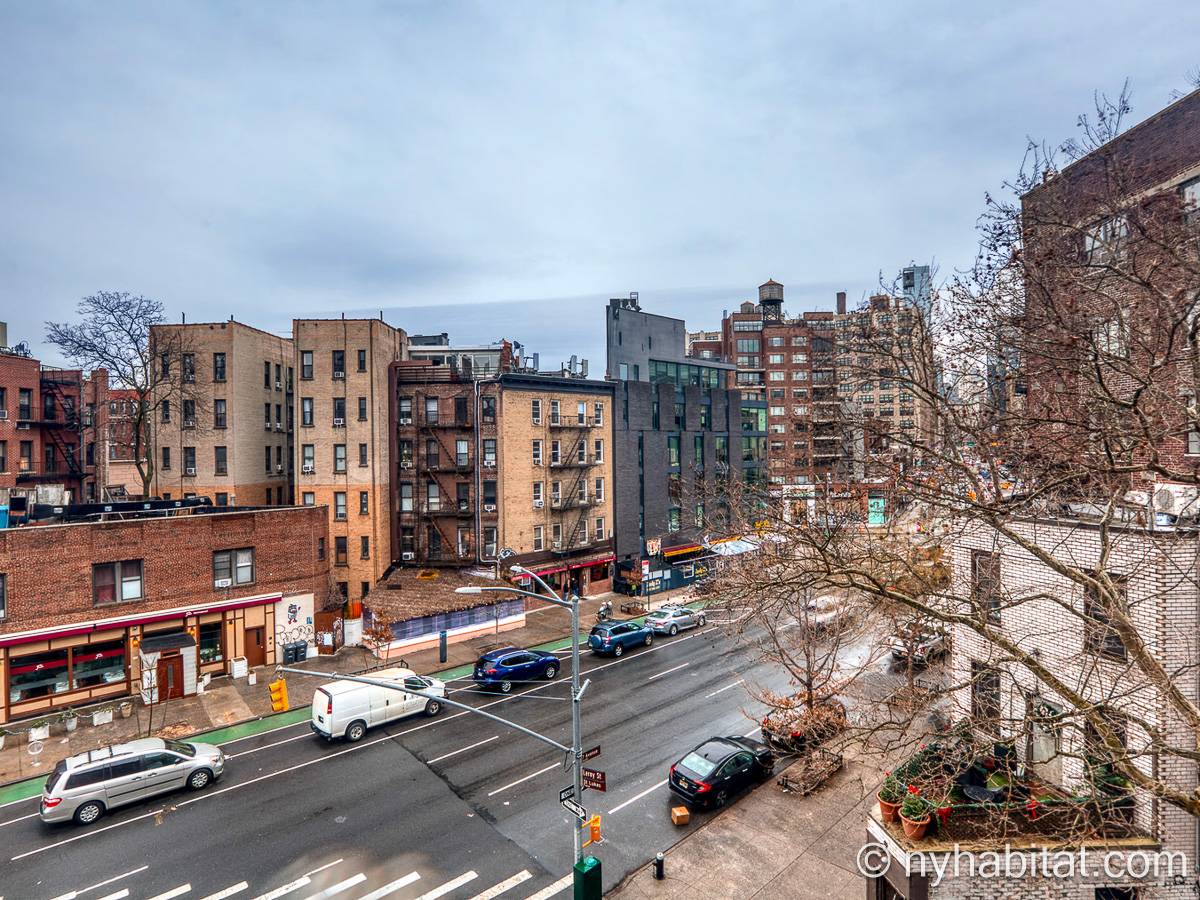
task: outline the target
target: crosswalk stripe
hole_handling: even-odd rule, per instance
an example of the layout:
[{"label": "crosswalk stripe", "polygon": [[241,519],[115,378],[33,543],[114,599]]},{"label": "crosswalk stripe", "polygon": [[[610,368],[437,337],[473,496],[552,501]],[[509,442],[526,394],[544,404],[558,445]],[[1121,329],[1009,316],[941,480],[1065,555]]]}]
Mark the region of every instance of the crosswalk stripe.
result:
[{"label": "crosswalk stripe", "polygon": [[360,872],[315,894],[309,896],[306,900],[323,900],[336,895],[366,880],[366,875]]},{"label": "crosswalk stripe", "polygon": [[200,899],[203,900],[224,900],[248,888],[248,882],[243,881]]},{"label": "crosswalk stripe", "polygon": [[274,900],[311,883],[311,879],[306,876],[302,877],[255,898],[255,900]]},{"label": "crosswalk stripe", "polygon": [[547,900],[571,886],[573,882],[573,874],[568,874],[557,881],[531,896],[526,900]]},{"label": "crosswalk stripe", "polygon": [[163,893],[156,895],[148,900],[169,900],[187,893],[191,891],[191,883],[186,883]]},{"label": "crosswalk stripe", "polygon": [[478,877],[476,872],[471,870],[444,884],[420,896],[417,900],[435,900],[453,891]]},{"label": "crosswalk stripe", "polygon": [[99,899],[100,900],[122,900],[129,896],[129,890],[126,888],[114,893],[109,894]]},{"label": "crosswalk stripe", "polygon": [[499,883],[470,899],[473,900],[492,900],[502,894],[522,883],[532,877],[531,873],[527,870],[522,871]]},{"label": "crosswalk stripe", "polygon": [[556,762],[503,786],[488,793],[488,798],[509,789],[533,778],[557,768],[560,764]]},{"label": "crosswalk stripe", "polygon": [[418,880],[421,876],[416,872],[410,872],[410,873],[387,884],[363,896],[358,900],[379,900],[396,892]]}]

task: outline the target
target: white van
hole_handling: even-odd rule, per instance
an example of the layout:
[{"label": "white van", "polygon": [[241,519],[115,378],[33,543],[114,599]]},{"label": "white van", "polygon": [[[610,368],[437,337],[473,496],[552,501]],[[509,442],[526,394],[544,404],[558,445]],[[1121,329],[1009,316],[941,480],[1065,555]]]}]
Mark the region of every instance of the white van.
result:
[{"label": "white van", "polygon": [[[329,740],[344,736],[350,743],[360,740],[369,728],[422,712],[429,716],[436,716],[444,705],[437,700],[389,688],[352,681],[333,681],[318,688],[313,695],[310,726],[315,733]],[[436,679],[418,675],[408,668],[391,668],[369,673],[365,676],[376,680],[394,682],[401,686],[444,697],[446,692],[444,683]]]}]

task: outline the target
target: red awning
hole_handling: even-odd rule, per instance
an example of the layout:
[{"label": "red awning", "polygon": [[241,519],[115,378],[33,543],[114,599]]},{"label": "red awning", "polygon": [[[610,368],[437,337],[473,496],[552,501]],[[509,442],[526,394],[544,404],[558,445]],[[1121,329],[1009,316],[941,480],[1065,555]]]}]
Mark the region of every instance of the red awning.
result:
[{"label": "red awning", "polygon": [[541,576],[556,574],[568,571],[568,567],[564,566],[555,567],[546,569],[538,569],[532,570],[536,575]]},{"label": "red awning", "polygon": [[615,560],[615,554],[608,555],[599,557],[577,563],[573,563],[568,567],[571,569],[587,568],[598,565],[606,564]]}]

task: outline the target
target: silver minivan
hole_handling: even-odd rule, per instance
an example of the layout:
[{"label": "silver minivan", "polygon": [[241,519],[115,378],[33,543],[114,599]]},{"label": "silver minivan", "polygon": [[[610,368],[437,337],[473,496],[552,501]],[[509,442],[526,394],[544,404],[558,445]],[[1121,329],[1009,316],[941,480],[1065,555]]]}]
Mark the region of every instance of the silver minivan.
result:
[{"label": "silver minivan", "polygon": [[108,810],[185,787],[200,791],[223,774],[225,754],[215,745],[150,738],[146,738],[82,753],[59,761],[45,784],[40,805],[40,819],[49,823],[73,820],[78,824],[87,825],[96,821]]}]

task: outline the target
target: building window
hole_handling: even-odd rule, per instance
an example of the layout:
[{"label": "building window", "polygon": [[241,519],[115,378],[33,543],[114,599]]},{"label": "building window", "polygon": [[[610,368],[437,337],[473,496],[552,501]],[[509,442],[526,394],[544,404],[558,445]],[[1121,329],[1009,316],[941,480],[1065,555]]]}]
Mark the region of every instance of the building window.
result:
[{"label": "building window", "polygon": [[198,638],[199,660],[201,664],[218,662],[223,659],[223,622],[201,623],[198,630]]},{"label": "building window", "polygon": [[254,548],[243,548],[234,550],[226,550],[215,552],[213,556],[213,571],[214,583],[226,580],[235,585],[251,584],[255,581],[254,568]]},{"label": "building window", "polygon": [[484,480],[482,482],[483,504],[494,506],[497,504],[497,482],[494,480]]},{"label": "building window", "polygon": [[264,446],[265,455],[264,453],[265,465],[265,472],[269,474],[272,472],[272,446]]},{"label": "building window", "polygon": [[532,440],[532,456],[533,464],[539,466],[543,464],[542,447],[542,440]]},{"label": "building window", "polygon": [[496,466],[496,439],[483,439],[483,465],[490,468]]},{"label": "building window", "polygon": [[302,504],[306,506],[311,506],[315,505],[315,493],[313,492],[307,491],[302,493]]},{"label": "building window", "polygon": [[542,481],[532,482],[532,498],[535,504],[543,502],[543,493],[544,485]]},{"label": "building window", "polygon": [[577,450],[576,459],[578,463],[586,463],[587,459],[587,444],[586,440],[581,439],[577,445]]},{"label": "building window", "polygon": [[320,536],[317,540],[317,560],[324,560],[326,555],[326,539]]},{"label": "building window", "polygon": [[196,464],[196,452],[194,446],[186,446],[183,448],[184,456],[184,462],[185,470],[189,470],[184,474],[195,474]]},{"label": "building window", "polygon": [[462,468],[467,467],[469,459],[469,442],[465,439],[457,439],[455,447],[455,463],[457,467]]},{"label": "building window", "polygon": [[484,424],[495,424],[496,418],[496,402],[495,397],[489,396],[481,397],[481,419]]},{"label": "building window", "polygon": [[367,598],[370,588],[370,584],[366,581],[361,581],[360,584],[360,598]]},{"label": "building window", "polygon": [[62,649],[11,658],[9,672],[10,704],[69,691],[69,650]]},{"label": "building window", "polygon": [[1086,261],[1090,263],[1103,263],[1122,252],[1128,236],[1128,221],[1124,216],[1118,215],[1103,220],[1090,227],[1084,234],[1084,252]]},{"label": "building window", "polygon": [[334,493],[334,506],[335,520],[343,521],[347,518],[346,499],[346,493],[340,491]]},{"label": "building window", "polygon": [[551,441],[550,462],[551,465],[558,465],[561,461],[561,446],[560,441],[556,440]]},{"label": "building window", "polygon": [[333,400],[333,425],[337,427],[344,424],[346,415],[345,411],[346,407],[346,401],[344,397],[335,397]]},{"label": "building window", "polygon": [[426,484],[427,510],[432,512],[440,510],[440,484],[429,480]]},{"label": "building window", "polygon": [[7,576],[4,574],[0,574],[0,621],[7,617]]},{"label": "building window", "polygon": [[331,359],[333,378],[344,378],[345,372],[345,350],[331,350]]},{"label": "building window", "polygon": [[223,446],[214,446],[214,464],[215,474],[220,475],[227,475],[227,447]]},{"label": "building window", "polygon": [[440,465],[440,446],[437,440],[433,438],[427,438],[425,447],[426,465],[430,468],[438,468]]},{"label": "building window", "polygon": [[334,454],[334,473],[346,473],[346,444],[336,444],[333,446]]},{"label": "building window", "polygon": [[361,395],[358,399],[358,421],[367,421],[367,398]]},{"label": "building window", "polygon": [[559,522],[552,524],[552,536],[553,548],[557,549],[561,548],[562,542],[562,526]]},{"label": "building window", "polygon": [[552,505],[558,505],[561,501],[561,482],[557,481],[553,481],[551,484],[551,499]]},{"label": "building window", "polygon": [[313,351],[301,351],[301,380],[312,380],[313,376]]},{"label": "building window", "polygon": [[161,468],[165,471],[169,471],[171,468],[171,448],[164,446],[161,450],[161,455],[162,459],[161,464]]},{"label": "building window", "polygon": [[398,416],[401,425],[411,424],[412,420],[412,398],[408,397],[400,397],[398,400]]},{"label": "building window", "polygon": [[667,530],[671,533],[679,532],[681,525],[681,511],[679,507],[672,507],[668,509],[668,515]]},{"label": "building window", "polygon": [[597,517],[595,520],[595,536],[597,540],[604,540],[606,536],[605,529],[605,517]]},{"label": "building window", "polygon": [[93,565],[93,597],[96,605],[139,600],[143,599],[143,561],[139,559]]},{"label": "building window", "polygon": [[972,660],[971,665],[971,706],[972,716],[978,724],[995,732],[1000,714],[1000,673],[984,663]]},{"label": "building window", "polygon": [[358,463],[359,467],[368,467],[368,445],[365,443],[359,443],[358,448]]},{"label": "building window", "polygon": [[537,425],[542,424],[542,403],[541,399],[533,399],[531,402],[531,418],[532,424]]},{"label": "building window", "polygon": [[784,354],[768,354],[768,363],[774,365],[781,365],[784,361]]},{"label": "building window", "polygon": [[679,435],[669,435],[667,440],[668,462],[668,467],[678,467],[680,464],[680,439]]},{"label": "building window", "polygon": [[978,550],[973,550],[971,556],[971,572],[973,600],[979,615],[991,623],[999,623],[1001,619],[1001,586],[1000,553]]},{"label": "building window", "polygon": [[585,402],[579,402],[577,405],[577,424],[582,425],[586,424],[587,418],[587,407]]},{"label": "building window", "polygon": [[413,491],[414,487],[411,482],[402,482],[400,485],[400,506],[401,512],[413,512],[414,508],[414,495]]},{"label": "building window", "polygon": [[694,525],[698,528],[703,528],[705,524],[705,513],[704,504],[701,502],[696,502],[694,510]]},{"label": "building window", "polygon": [[556,400],[550,400],[550,422],[553,426],[559,424],[561,420],[560,411],[560,401]]},{"label": "building window", "polygon": [[424,406],[425,422],[432,425],[438,424],[439,416],[438,399],[433,397],[426,398]]},{"label": "building window", "polygon": [[312,444],[302,444],[302,469],[310,472],[315,469],[315,446]]},{"label": "building window", "polygon": [[364,348],[357,350],[357,371],[361,373],[366,371],[367,367],[367,352]]},{"label": "building window", "polygon": [[369,515],[369,491],[359,491],[359,514],[364,516]]},{"label": "building window", "polygon": [[340,566],[344,566],[348,565],[348,540],[346,536],[335,536],[335,565]]},{"label": "building window", "polygon": [[544,550],[544,525],[535,525],[533,528],[533,551],[540,551]]},{"label": "building window", "polygon": [[229,496],[227,492],[216,492],[215,506],[224,507],[228,506],[228,502]]},{"label": "building window", "polygon": [[604,499],[604,477],[595,478],[594,487],[594,499],[598,502],[602,502]]},{"label": "building window", "polygon": [[366,560],[370,558],[370,537],[364,534],[360,539],[360,558]]},{"label": "building window", "polygon": [[213,382],[222,382],[226,381],[226,354],[222,352],[213,353]]},{"label": "building window", "polygon": [[[1111,617],[1100,595],[1088,585],[1084,590],[1084,646],[1089,651],[1123,661],[1127,656],[1127,651],[1120,634],[1111,625]],[[1127,579],[1123,576],[1115,576],[1110,573],[1108,577],[1114,584],[1117,601],[1123,613],[1127,607]],[[1088,572],[1091,578],[1098,579],[1102,573]]]},{"label": "building window", "polygon": [[593,423],[597,426],[604,426],[604,404],[601,402],[594,402],[594,416]]},{"label": "building window", "polygon": [[604,442],[600,439],[596,439],[594,442],[594,461],[601,464],[604,460]]},{"label": "building window", "polygon": [[301,427],[312,427],[314,423],[314,402],[312,397],[301,397]]}]

